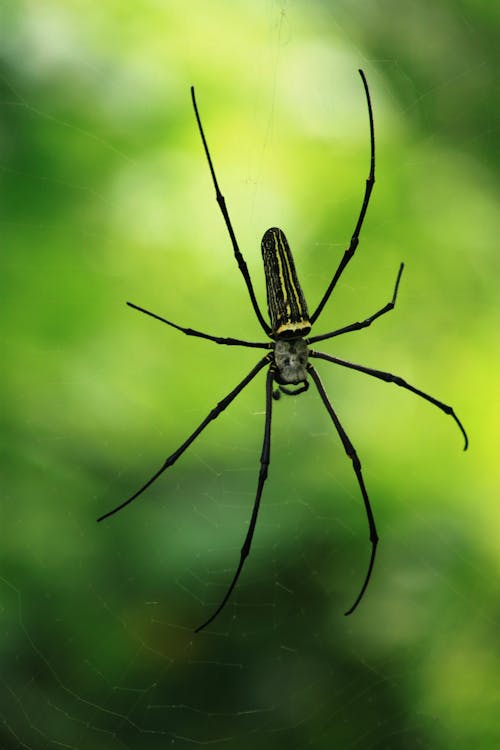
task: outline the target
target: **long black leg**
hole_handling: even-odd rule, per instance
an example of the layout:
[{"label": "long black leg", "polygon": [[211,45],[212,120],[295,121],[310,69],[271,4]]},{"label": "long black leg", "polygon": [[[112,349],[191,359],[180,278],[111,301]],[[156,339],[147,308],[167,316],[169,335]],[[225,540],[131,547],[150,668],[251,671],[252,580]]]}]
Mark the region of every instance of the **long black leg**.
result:
[{"label": "long black leg", "polygon": [[220,190],[205,136],[198,110],[195,95],[194,86],[191,86],[191,93],[193,106],[199,130],[208,162],[216,194],[216,199],[224,219],[233,247],[235,257],[246,284],[254,311],[263,329],[268,336],[271,332],[271,328],[266,322],[263,317],[256,299],[248,269],[244,259],[239,248],[227,209],[225,199]]},{"label": "long black leg", "polygon": [[218,615],[222,611],[235,587],[240,575],[245,561],[249,554],[257,520],[263,488],[267,477],[270,460],[270,449],[272,402],[273,370],[270,368],[267,375],[266,386],[266,409],[263,445],[260,460],[260,468],[256,495],[248,530],[241,550],[239,563],[231,583],[224,597],[218,607],[209,618],[200,626],[196,628],[195,632],[199,632],[209,625]]},{"label": "long black leg", "polygon": [[311,326],[315,322],[329,298],[342,273],[354,254],[359,242],[359,236],[368,206],[375,179],[375,143],[373,117],[371,101],[367,82],[363,71],[359,70],[360,75],[363,83],[367,102],[369,118],[371,154],[370,159],[370,169],[368,179],[367,177],[363,200],[358,219],[349,246],[345,251],[340,263],[334,275],[332,280],[318,306],[310,318]]},{"label": "long black leg", "polygon": [[378,318],[384,314],[390,311],[394,308],[396,300],[401,277],[404,267],[404,263],[401,263],[396,280],[392,299],[386,305],[363,321],[357,322],[346,326],[329,333],[312,337],[307,339],[308,344],[332,338],[348,332],[355,331],[368,327]]},{"label": "long black leg", "polygon": [[318,358],[338,364],[344,367],[364,373],[381,380],[393,383],[412,392],[436,406],[446,414],[451,416],[458,426],[464,438],[464,450],[467,450],[468,444],[468,438],[465,430],[461,422],[456,415],[452,407],[447,405],[413,386],[400,377],[387,372],[352,363],[324,353],[310,350],[308,356]]},{"label": "long black leg", "polygon": [[308,369],[315,383],[321,398],[333,422],[345,449],[347,456],[351,459],[354,471],[356,475],[363,499],[369,527],[371,547],[371,553],[367,571],[363,584],[357,597],[353,605],[345,612],[345,616],[351,614],[356,608],[360,602],[366,590],[371,576],[375,558],[378,541],[378,536],[374,518],[361,470],[361,464],[355,449],[340,422],[332,406],[317,372],[309,363]]},{"label": "long black leg", "polygon": [[156,314],[130,302],[127,302],[127,305],[168,325],[188,335],[210,340],[218,344],[268,349],[272,348],[273,344],[270,342],[263,343],[257,342],[250,342],[233,338],[219,337],[200,332],[196,330],[178,325]]},{"label": "long black leg", "polygon": [[270,355],[265,355],[250,372],[228,395],[223,398],[179,448],[174,453],[169,456],[158,471],[138,490],[129,498],[113,509],[99,517],[97,520],[99,522],[111,516],[124,508],[128,505],[140,495],[168,468],[174,464],[177,460],[205,428],[209,423],[217,418],[221,413],[251,381],[264,366],[270,362]]}]

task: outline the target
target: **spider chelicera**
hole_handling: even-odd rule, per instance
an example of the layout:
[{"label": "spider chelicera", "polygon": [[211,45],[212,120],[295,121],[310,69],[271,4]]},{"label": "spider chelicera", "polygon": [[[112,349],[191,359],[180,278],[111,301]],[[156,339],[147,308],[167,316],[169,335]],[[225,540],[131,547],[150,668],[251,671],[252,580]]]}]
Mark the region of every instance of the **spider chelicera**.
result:
[{"label": "spider chelicera", "polygon": [[350,615],[359,604],[369,583],[374,563],[378,540],[374,517],[362,473],[360,460],[329,399],[319,376],[310,359],[324,360],[400,386],[428,401],[453,418],[461,431],[467,448],[468,439],[464,428],[451,407],[409,384],[400,377],[387,372],[356,364],[310,348],[311,344],[368,327],[377,319],[394,308],[404,264],[400,264],[391,301],[365,319],[317,336],[309,335],[342,274],[355,252],[375,180],[375,143],[372,107],[368,85],[363,71],[359,70],[367,101],[370,135],[370,166],[360,212],[348,247],[345,251],[329,285],[313,314],[309,315],[303,293],[299,284],[293,259],[286,237],[281,229],[271,228],[265,232],[261,245],[266,282],[268,308],[270,325],[265,321],[257,302],[247,266],[239,248],[224,199],[219,187],[198,110],[193,86],[191,92],[195,116],[215,189],[216,198],[228,231],[239,268],[244,278],[254,311],[262,328],[271,341],[253,342],[211,335],[178,325],[137,305],[127,302],[129,306],[189,335],[210,340],[218,344],[269,350],[241,382],[223,398],[177,450],[169,456],[155,474],[128,499],[98,519],[102,521],[125,507],[138,497],[167,469],[173,465],[211,421],[218,417],[261,370],[267,367],[266,386],[266,404],[264,434],[256,494],[248,530],[242,547],[236,571],[223,599],[211,615],[195,632],[199,632],[212,622],[225,606],[237,582],[251,547],[270,459],[271,419],[273,398],[278,399],[281,393],[294,397],[308,390],[310,376],[337,431],[346,453],[351,460],[364,503],[369,529],[371,553],[365,578],[354,602],[345,614]]}]

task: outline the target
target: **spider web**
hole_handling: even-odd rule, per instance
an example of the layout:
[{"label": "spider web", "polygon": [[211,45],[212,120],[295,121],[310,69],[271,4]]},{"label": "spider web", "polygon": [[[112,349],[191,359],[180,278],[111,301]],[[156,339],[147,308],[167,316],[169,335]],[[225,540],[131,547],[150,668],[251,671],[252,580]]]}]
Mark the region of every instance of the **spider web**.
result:
[{"label": "spider web", "polygon": [[[376,126],[388,180],[405,186],[400,195],[385,197],[370,212],[370,250],[341,283],[328,322],[359,320],[388,301],[404,242],[410,258],[441,231],[435,215],[426,215],[428,236],[409,233],[404,217],[414,212],[419,226],[424,197],[407,182],[426,174],[439,154],[438,197],[458,182],[447,154],[433,147],[447,132],[427,102],[436,102],[434,87],[387,33],[388,55],[380,55],[372,11],[262,2],[252,6],[196,3],[187,19],[181,4],[127,3],[105,9],[95,2],[2,4],[4,28],[2,171],[4,188],[6,351],[2,568],[2,666],[0,680],[0,748],[138,749],[211,747],[362,748],[457,748],[493,744],[498,623],[488,566],[496,559],[490,532],[479,549],[468,503],[476,481],[461,468],[457,436],[444,416],[381,383],[317,364],[330,396],[361,457],[381,538],[372,584],[354,617],[342,617],[358,593],[369,557],[368,530],[359,488],[332,424],[312,389],[297,399],[284,397],[273,405],[271,465],[252,549],[233,597],[208,630],[193,633],[221,601],[234,572],[254,500],[264,422],[264,377],[262,373],[161,479],[129,509],[97,527],[94,519],[138,488],[256,362],[255,351],[220,347],[172,332],[123,307],[127,299],[210,333],[260,340],[217,211],[188,101],[188,86],[194,81],[214,161],[260,300],[265,299],[258,256],[259,228],[283,222],[300,241],[296,261],[312,308],[326,286],[325,257],[339,257],[349,236],[365,177],[367,134],[362,90],[353,73],[362,64],[377,93]],[[469,283],[490,291],[486,279],[467,275],[468,236],[452,235],[455,264],[467,270],[450,277],[448,243],[414,267],[396,311],[370,329],[324,350],[403,374],[433,393],[434,378],[451,403],[468,404],[459,365],[474,358],[464,351],[453,375],[445,372],[459,339],[428,332],[451,328],[450,309],[461,315]],[[469,58],[456,73],[446,71],[435,85],[455,97],[485,63]],[[432,121],[411,151],[406,140],[410,114]],[[466,204],[484,218],[491,208],[474,193],[473,169]],[[451,16],[460,53],[472,19]],[[488,222],[474,229],[475,248],[486,253]],[[443,9],[435,39],[450,38],[450,17]],[[486,149],[492,133],[487,123],[476,139]],[[427,353],[419,365],[407,340]],[[492,520],[485,509],[479,524],[485,532]],[[398,85],[410,90],[402,104],[396,97]]]}]

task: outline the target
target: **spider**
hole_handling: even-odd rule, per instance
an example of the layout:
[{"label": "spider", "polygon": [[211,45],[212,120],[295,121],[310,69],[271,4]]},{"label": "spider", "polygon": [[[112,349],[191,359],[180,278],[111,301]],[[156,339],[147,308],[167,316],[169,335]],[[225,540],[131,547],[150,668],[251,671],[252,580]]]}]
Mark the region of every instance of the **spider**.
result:
[{"label": "spider", "polygon": [[366,319],[320,335],[310,336],[310,332],[323,310],[343,272],[355,253],[375,180],[375,143],[372,105],[367,81],[363,70],[359,70],[367,103],[370,137],[370,165],[359,215],[349,245],[345,251],[329,285],[314,312],[310,315],[298,280],[293,257],[285,235],[281,229],[272,226],[264,233],[261,244],[265,276],[270,324],[264,319],[258,304],[246,263],[239,248],[223,195],[219,187],[196,102],[194,87],[190,88],[194,112],[214,186],[217,201],[230,237],[236,261],[244,279],[253,309],[262,328],[271,341],[253,342],[212,335],[178,325],[131,302],[126,304],[188,335],[210,340],[220,345],[249,347],[268,350],[252,369],[213,409],[177,450],[168,457],[161,466],[133,495],[97,520],[102,521],[129,505],[178,460],[204,429],[224,411],[261,370],[267,368],[265,391],[266,397],[264,432],[256,494],[248,528],[234,575],[222,600],[206,621],[194,630],[199,632],[208,626],[223,610],[236,585],[251,547],[270,459],[272,403],[282,394],[296,396],[308,390],[310,376],[334,425],[353,468],[363,500],[368,523],[371,548],[366,574],[355,601],[344,615],[349,615],[357,608],[365,593],[371,577],[379,538],[358,455],[327,395],[318,373],[310,360],[324,360],[404,388],[429,402],[454,419],[464,438],[464,451],[468,445],[468,437],[462,424],[451,407],[413,386],[397,375],[350,362],[310,348],[312,344],[365,328],[394,308],[404,265],[400,265],[390,301]]}]

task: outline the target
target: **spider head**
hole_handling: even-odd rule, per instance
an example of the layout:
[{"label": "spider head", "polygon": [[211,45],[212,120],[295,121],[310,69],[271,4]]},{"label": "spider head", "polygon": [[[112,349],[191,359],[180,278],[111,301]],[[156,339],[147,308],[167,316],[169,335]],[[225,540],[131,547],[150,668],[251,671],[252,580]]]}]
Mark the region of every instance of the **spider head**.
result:
[{"label": "spider head", "polygon": [[291,339],[278,339],[275,344],[274,349],[274,359],[277,371],[275,378],[279,384],[296,384],[307,381],[308,348],[304,338],[293,338]]}]

